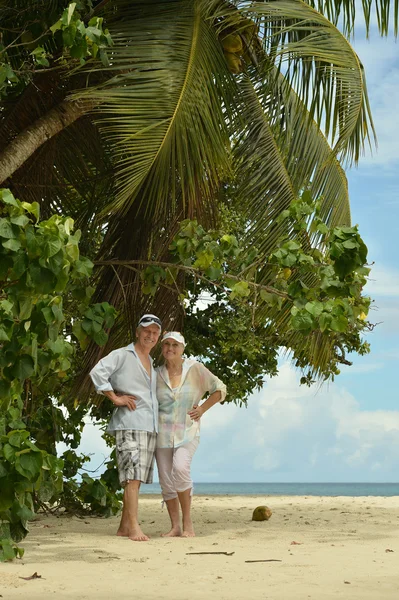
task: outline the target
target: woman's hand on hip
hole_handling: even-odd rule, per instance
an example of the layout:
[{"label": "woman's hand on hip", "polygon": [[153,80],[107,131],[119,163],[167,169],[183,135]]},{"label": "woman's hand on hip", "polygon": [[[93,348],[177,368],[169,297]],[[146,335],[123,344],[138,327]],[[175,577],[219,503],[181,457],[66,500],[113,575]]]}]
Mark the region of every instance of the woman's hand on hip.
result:
[{"label": "woman's hand on hip", "polygon": [[195,405],[194,405],[191,411],[187,412],[189,416],[192,420],[197,421],[200,419],[204,412],[201,406]]}]

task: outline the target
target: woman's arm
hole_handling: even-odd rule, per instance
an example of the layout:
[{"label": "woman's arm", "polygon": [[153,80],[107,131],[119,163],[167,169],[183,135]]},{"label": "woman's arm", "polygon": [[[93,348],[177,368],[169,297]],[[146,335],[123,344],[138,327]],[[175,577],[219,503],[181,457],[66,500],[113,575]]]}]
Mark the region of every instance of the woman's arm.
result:
[{"label": "woman's arm", "polygon": [[187,413],[193,421],[198,421],[204,413],[221,400],[222,394],[220,390],[217,390],[210,395],[203,404],[198,406],[194,406],[192,410]]}]

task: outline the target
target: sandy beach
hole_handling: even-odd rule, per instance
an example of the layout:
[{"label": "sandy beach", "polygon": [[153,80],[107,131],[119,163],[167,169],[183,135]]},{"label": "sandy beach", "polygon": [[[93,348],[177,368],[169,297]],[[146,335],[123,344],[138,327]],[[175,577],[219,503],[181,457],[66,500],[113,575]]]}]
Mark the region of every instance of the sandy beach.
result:
[{"label": "sandy beach", "polygon": [[[0,594],[2,598],[40,600],[49,598],[82,600],[91,599],[128,598],[177,600],[217,598],[221,600],[236,598],[279,600],[325,599],[340,598],[362,600],[396,600],[399,596],[399,497],[385,498],[377,497],[269,497],[237,496],[198,496],[194,498],[193,512],[197,538],[161,538],[160,534],[169,527],[166,509],[162,510],[159,497],[141,496],[141,518],[143,530],[152,538],[149,542],[135,542],[114,536],[119,518],[106,519],[40,516],[30,527],[31,533],[23,544],[25,551],[24,559],[0,565]],[[267,504],[274,513],[268,522],[251,522],[252,511],[256,506]],[[42,578],[23,580],[35,572]]]}]

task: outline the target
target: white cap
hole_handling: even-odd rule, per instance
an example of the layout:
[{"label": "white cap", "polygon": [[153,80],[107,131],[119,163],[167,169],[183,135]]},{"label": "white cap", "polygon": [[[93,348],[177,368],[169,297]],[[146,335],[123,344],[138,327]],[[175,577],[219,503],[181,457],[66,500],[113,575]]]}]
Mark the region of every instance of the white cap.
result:
[{"label": "white cap", "polygon": [[162,338],[161,343],[168,339],[172,339],[184,345],[185,347],[185,340],[183,336],[180,332],[171,331],[165,333]]},{"label": "white cap", "polygon": [[161,330],[162,328],[162,324],[160,319],[154,315],[150,314],[144,314],[140,319],[138,323],[137,327],[146,327],[154,324],[158,326]]}]

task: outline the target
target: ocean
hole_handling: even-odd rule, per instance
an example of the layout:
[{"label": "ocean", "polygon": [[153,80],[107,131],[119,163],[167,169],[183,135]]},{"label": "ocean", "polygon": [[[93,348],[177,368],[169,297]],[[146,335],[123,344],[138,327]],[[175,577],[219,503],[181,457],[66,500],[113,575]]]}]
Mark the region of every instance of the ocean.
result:
[{"label": "ocean", "polygon": [[[194,483],[194,494],[199,495],[246,495],[269,496],[277,495],[288,496],[390,496],[399,496],[399,483],[258,483]],[[158,483],[154,483],[147,485],[142,485],[141,492],[145,494],[156,494],[160,495],[161,491],[160,487]]]}]

